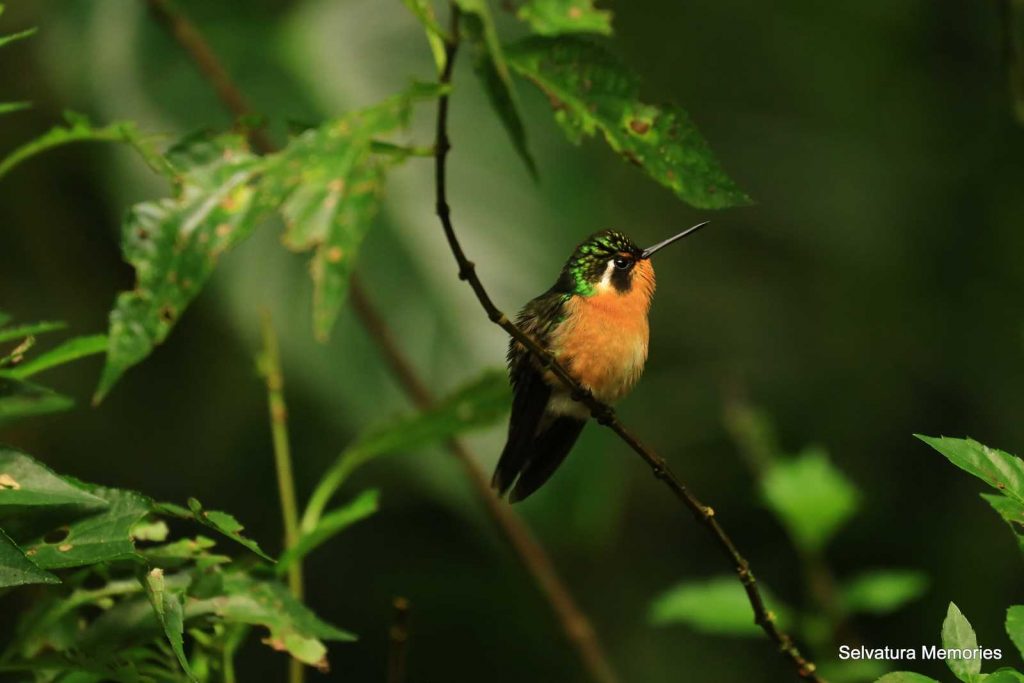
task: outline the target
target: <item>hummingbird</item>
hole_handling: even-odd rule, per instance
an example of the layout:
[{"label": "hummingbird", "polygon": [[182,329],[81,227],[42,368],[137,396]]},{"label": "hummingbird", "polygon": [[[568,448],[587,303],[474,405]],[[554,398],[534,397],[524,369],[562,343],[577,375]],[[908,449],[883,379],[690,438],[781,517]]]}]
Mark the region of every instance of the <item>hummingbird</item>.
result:
[{"label": "hummingbird", "polygon": [[[528,302],[517,315],[517,326],[538,341],[573,377],[598,400],[610,405],[627,395],[638,381],[647,359],[649,335],[648,314],[655,288],[655,276],[651,258],[656,252],[708,225],[705,221],[643,250],[622,233],[611,229],[595,233],[579,244],[563,267],[556,283],[546,292]],[[543,485],[563,462],[580,435],[590,415],[588,407],[572,398],[572,392],[550,370],[546,370],[522,344],[512,339],[509,345],[507,360],[513,400],[507,440],[492,479],[492,487],[512,502],[522,501]]]}]

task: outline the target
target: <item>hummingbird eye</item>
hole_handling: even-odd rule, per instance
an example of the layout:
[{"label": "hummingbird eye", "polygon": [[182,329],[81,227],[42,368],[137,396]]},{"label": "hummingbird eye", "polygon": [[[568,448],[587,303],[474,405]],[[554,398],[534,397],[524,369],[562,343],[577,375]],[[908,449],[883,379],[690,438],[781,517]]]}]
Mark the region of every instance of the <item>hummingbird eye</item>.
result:
[{"label": "hummingbird eye", "polygon": [[627,270],[632,264],[632,260],[620,256],[613,258],[614,267],[621,270]]}]

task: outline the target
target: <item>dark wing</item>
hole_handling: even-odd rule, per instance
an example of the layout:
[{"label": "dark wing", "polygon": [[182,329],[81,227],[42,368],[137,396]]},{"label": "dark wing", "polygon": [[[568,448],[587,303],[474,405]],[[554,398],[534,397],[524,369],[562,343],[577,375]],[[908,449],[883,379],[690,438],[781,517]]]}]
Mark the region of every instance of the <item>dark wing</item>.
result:
[{"label": "dark wing", "polygon": [[[544,380],[525,351],[521,349],[516,358],[510,360],[510,375],[513,388],[513,402],[507,440],[492,479],[492,486],[498,490],[500,495],[504,495],[509,489],[526,464],[533,451],[533,442],[551,394],[551,388]],[[515,352],[510,349],[510,357]]]},{"label": "dark wing", "polygon": [[509,496],[509,501],[514,503],[525,499],[547,481],[564,460],[577,440],[586,422],[573,417],[561,416],[552,420],[550,424],[532,440],[529,448],[530,454]]}]

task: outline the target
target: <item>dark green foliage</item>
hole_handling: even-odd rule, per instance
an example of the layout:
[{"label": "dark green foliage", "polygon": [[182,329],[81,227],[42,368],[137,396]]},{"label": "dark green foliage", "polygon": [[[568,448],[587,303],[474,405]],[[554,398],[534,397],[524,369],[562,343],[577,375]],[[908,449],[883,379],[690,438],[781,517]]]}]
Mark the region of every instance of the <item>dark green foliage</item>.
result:
[{"label": "dark green foliage", "polygon": [[572,142],[578,143],[586,136],[601,134],[612,149],[643,170],[656,181],[669,188],[681,199],[698,208],[721,208],[750,203],[749,199],[724,172],[705,141],[683,110],[673,106],[660,107],[644,103],[639,97],[639,80],[614,56],[604,48],[585,39],[565,36],[557,38],[533,37],[507,48],[508,63],[512,69],[532,82],[548,97],[557,120]]},{"label": "dark green foliage", "polygon": [[610,11],[597,9],[593,0],[528,0],[520,5],[517,11],[518,18],[528,22],[534,32],[540,35],[551,36],[572,33],[589,33],[612,34],[611,20],[613,15]]},{"label": "dark green foliage", "polygon": [[[756,636],[761,632],[754,620],[754,614],[742,586],[732,576],[722,576],[703,581],[690,581],[682,583],[659,596],[652,604],[649,613],[649,620],[656,625],[684,624],[700,632],[730,636]],[[792,624],[792,612],[768,593],[765,600],[783,628],[789,629]]]}]

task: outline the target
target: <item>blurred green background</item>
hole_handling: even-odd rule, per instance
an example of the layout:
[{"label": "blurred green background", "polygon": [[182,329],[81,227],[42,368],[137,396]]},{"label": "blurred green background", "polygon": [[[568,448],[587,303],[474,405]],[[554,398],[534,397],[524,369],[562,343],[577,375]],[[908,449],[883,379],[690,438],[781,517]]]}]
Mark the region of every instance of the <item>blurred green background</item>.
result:
[{"label": "blurred green background", "polygon": [[[1002,61],[998,3],[866,0],[858,3],[695,1],[616,4],[614,48],[643,76],[646,99],[676,101],[689,111],[727,169],[758,204],[716,213],[693,211],[595,141],[573,149],[552,122],[547,101],[531,88],[519,87],[541,182],[531,182],[464,62],[456,75],[450,198],[463,242],[500,306],[511,311],[549,286],[575,243],[595,230],[613,226],[648,244],[698,220],[713,218],[714,227],[660,259],[647,375],[620,412],[716,510],[765,583],[794,605],[804,600],[797,555],[757,496],[755,483],[722,424],[723,400],[735,387],[774,416],[787,449],[818,442],[863,491],[860,513],[829,549],[828,560],[839,577],[870,567],[919,567],[933,579],[928,595],[894,617],[857,621],[857,631],[868,645],[914,646],[933,643],[950,599],[969,616],[983,645],[1013,652],[1002,630],[1005,606],[1024,599],[1019,560],[1004,525],[977,496],[979,485],[912,437],[912,433],[967,435],[1012,452],[1024,452],[1024,131],[1013,122]],[[74,412],[18,424],[1,436],[62,472],[179,501],[191,495],[237,515],[264,546],[277,551],[281,533],[263,386],[254,369],[260,307],[270,307],[281,334],[298,483],[303,494],[356,431],[409,408],[365,334],[347,310],[328,345],[312,341],[307,262],[279,248],[279,226],[268,224],[228,257],[164,346],[128,375],[98,409],[87,406],[101,366],[99,359],[63,368],[48,382],[80,399]],[[454,459],[439,449],[383,459],[360,472],[347,491],[382,487],[382,513],[339,537],[308,561],[309,602],[328,620],[362,635],[358,644],[332,646],[332,680],[382,680],[393,595],[407,596],[413,604],[410,681],[586,681],[537,591],[486,517]],[[737,641],[647,624],[649,600],[677,581],[728,571],[711,539],[610,433],[592,426],[550,486],[517,508],[545,543],[626,681],[780,681],[793,674],[764,638]],[[39,36],[5,49],[0,74],[2,99],[32,99],[34,109],[2,119],[0,154],[56,125],[64,108],[86,113],[99,123],[126,118],[169,136],[230,123],[208,86],[137,0],[20,1],[7,6],[4,31],[38,25]],[[399,3],[376,0],[254,0],[243,4],[181,1],[282,143],[288,120],[315,121],[383,98],[414,78],[433,78],[432,60],[418,24]],[[105,332],[108,308],[134,278],[118,252],[118,225],[127,206],[165,189],[127,150],[88,145],[68,147],[33,160],[0,183],[0,307],[22,320],[65,319],[75,333]],[[507,340],[480,313],[469,289],[459,281],[433,214],[431,163],[413,159],[390,178],[385,208],[364,249],[359,269],[406,350],[440,393],[502,361]],[[253,642],[240,663],[241,680],[268,680],[285,670],[284,659]],[[504,438],[504,424],[469,438],[484,468],[491,469]],[[408,137],[427,145],[432,111],[427,107]],[[500,21],[510,37],[523,29],[507,16]],[[935,661],[914,668],[941,677]]]}]

